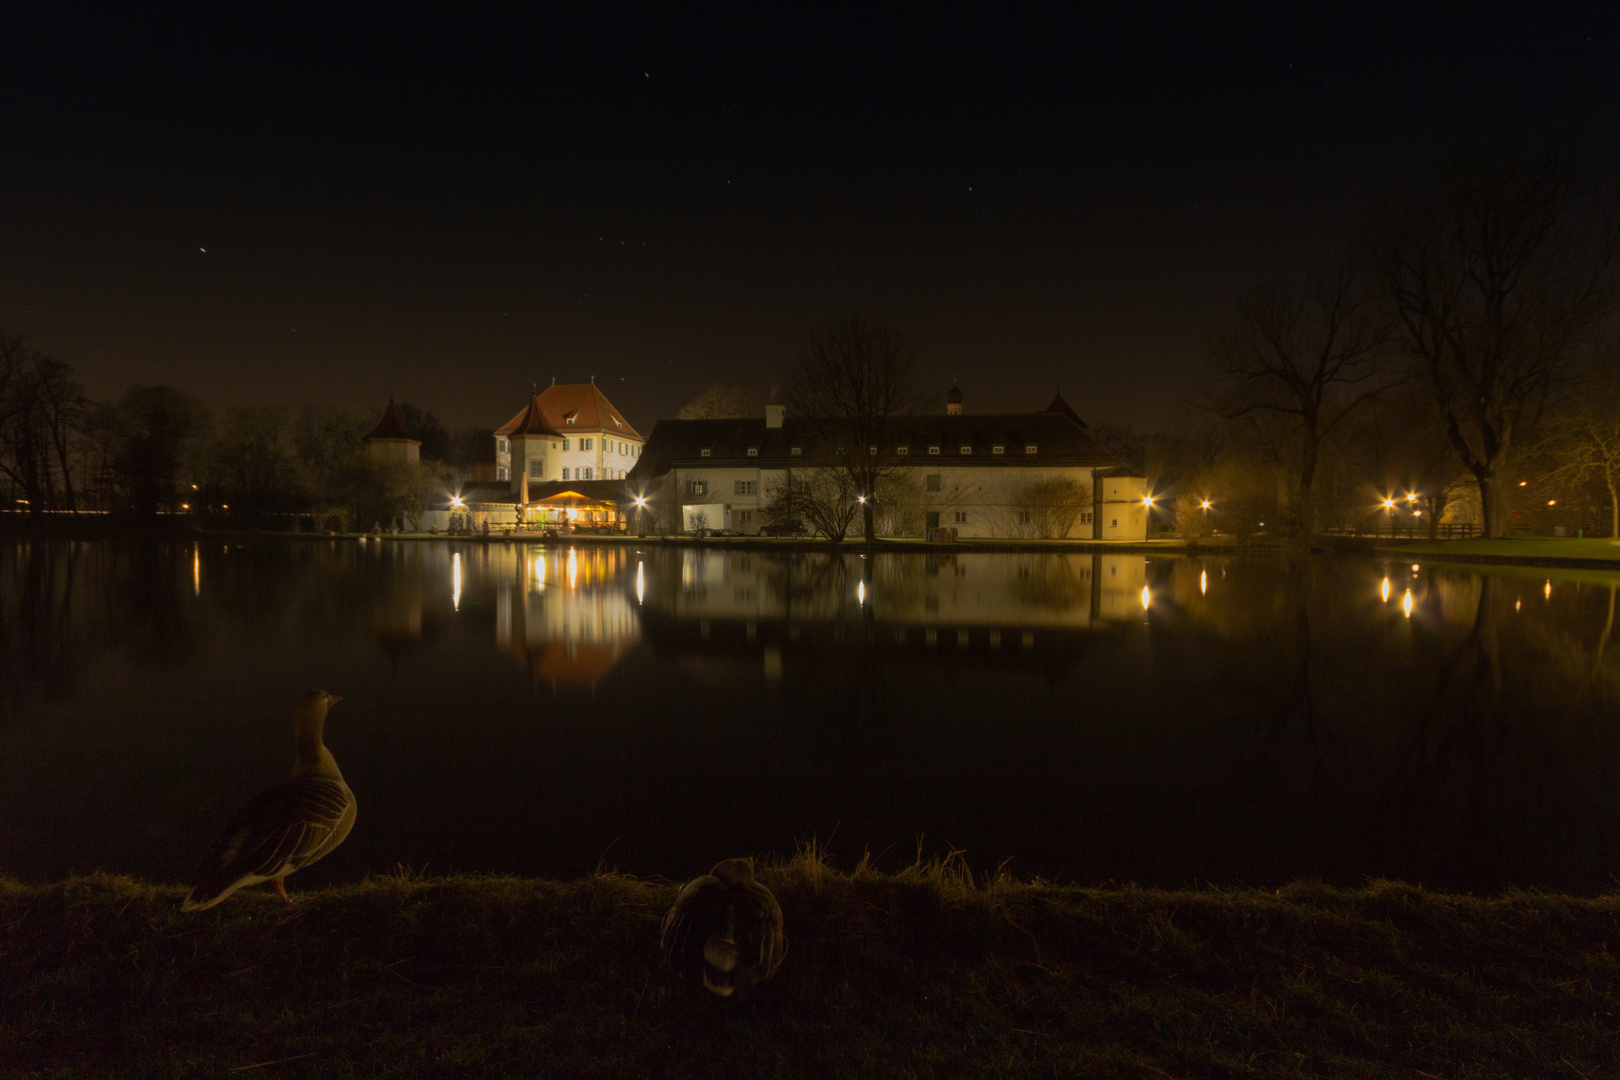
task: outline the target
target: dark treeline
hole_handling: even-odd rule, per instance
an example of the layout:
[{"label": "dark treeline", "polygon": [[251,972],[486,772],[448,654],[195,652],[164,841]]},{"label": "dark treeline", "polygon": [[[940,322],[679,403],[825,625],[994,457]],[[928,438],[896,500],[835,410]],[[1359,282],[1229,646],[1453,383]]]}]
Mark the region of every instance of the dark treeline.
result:
[{"label": "dark treeline", "polygon": [[1102,425],[1102,440],[1148,474],[1163,499],[1164,521],[1193,536],[1216,530],[1246,536],[1258,530],[1302,538],[1322,532],[1379,530],[1444,535],[1466,530],[1498,537],[1513,531],[1620,533],[1620,359],[1615,322],[1620,264],[1620,205],[1610,172],[1578,140],[1536,132],[1511,132],[1479,140],[1443,154],[1411,190],[1387,199],[1358,226],[1337,257],[1249,287],[1209,346],[1209,373],[1175,424],[1153,434]]},{"label": "dark treeline", "polygon": [[90,511],[131,515],[190,514],[261,526],[362,528],[399,521],[409,525],[433,494],[469,476],[474,463],[490,456],[493,435],[487,428],[451,432],[435,414],[405,402],[398,407],[409,431],[422,442],[420,465],[375,462],[364,453],[364,438],[382,413],[340,407],[237,405],[216,416],[196,397],[170,386],[136,386],[112,403],[88,399],[69,363],[32,349],[21,338],[0,334],[0,486],[7,510],[31,514]]}]

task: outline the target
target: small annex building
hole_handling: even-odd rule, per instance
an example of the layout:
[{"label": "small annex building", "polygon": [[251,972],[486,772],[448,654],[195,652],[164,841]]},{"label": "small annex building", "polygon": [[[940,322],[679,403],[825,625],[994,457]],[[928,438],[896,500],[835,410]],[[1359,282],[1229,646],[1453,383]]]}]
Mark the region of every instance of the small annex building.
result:
[{"label": "small annex building", "polygon": [[[962,411],[963,392],[953,383],[944,415],[895,418],[881,445],[866,450],[881,459],[890,480],[879,491],[879,532],[889,534],[983,538],[1144,540],[1148,521],[1146,479],[1103,446],[1059,392],[1043,411],[1011,414],[969,414]],[[660,421],[653,429],[640,462],[629,476],[627,496],[647,498],[651,512],[673,518],[673,508],[653,503],[678,502],[680,529],[708,528],[755,535],[767,523],[765,510],[779,485],[795,482],[795,474],[830,467],[829,448],[817,444],[826,425],[787,416],[782,405],[767,405],[764,416],[752,418]]]}]

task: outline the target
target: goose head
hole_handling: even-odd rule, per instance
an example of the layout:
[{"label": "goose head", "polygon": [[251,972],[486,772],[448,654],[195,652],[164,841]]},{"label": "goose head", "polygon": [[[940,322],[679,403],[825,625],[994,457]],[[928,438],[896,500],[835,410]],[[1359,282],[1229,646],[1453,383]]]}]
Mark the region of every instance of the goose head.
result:
[{"label": "goose head", "polygon": [[324,722],[331,706],[341,701],[341,697],[322,690],[310,690],[304,694],[295,713],[294,723],[297,751],[294,774],[306,772],[336,773],[336,764],[324,746],[323,735]]}]

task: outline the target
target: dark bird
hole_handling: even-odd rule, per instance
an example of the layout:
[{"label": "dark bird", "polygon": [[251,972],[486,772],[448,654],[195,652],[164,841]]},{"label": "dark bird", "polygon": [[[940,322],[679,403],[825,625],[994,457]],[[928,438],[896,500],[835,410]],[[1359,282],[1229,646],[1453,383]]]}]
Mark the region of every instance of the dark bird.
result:
[{"label": "dark bird", "polygon": [[294,716],[296,755],[292,777],[261,792],[233,818],[199,863],[193,888],[181,906],[184,911],[202,910],[216,905],[240,888],[272,880],[283,901],[292,906],[283,884],[285,876],[326,856],[346,838],[356,819],[357,802],[323,740],[323,728],[329,707],[343,699],[319,689],[305,694]]},{"label": "dark bird", "polygon": [[781,909],[770,889],[755,880],[752,859],[727,859],[716,865],[710,874],[693,879],[682,888],[662,924],[661,947],[665,963],[695,989],[701,988],[726,998],[771,979],[787,951]]}]

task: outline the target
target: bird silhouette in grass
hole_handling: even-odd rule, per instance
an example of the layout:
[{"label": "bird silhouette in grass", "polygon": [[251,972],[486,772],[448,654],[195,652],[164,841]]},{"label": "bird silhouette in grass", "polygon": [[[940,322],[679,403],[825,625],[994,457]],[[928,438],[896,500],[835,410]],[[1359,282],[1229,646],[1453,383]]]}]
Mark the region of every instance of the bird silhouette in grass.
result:
[{"label": "bird silhouette in grass", "polygon": [[769,889],[755,879],[752,859],[726,859],[715,866],[711,873],[696,878],[684,885],[662,923],[661,947],[665,963],[695,991],[707,991],[724,999],[743,994],[773,977],[787,952],[781,908]]},{"label": "bird silhouette in grass", "polygon": [[293,905],[283,886],[286,876],[319,860],[338,846],[353,828],[357,810],[356,800],[323,740],[324,724],[329,708],[343,699],[322,690],[311,690],[302,698],[294,718],[296,752],[293,776],[261,792],[236,814],[199,862],[191,891],[181,905],[183,911],[201,910],[217,905],[238,889],[273,880],[277,893],[289,907]]}]

